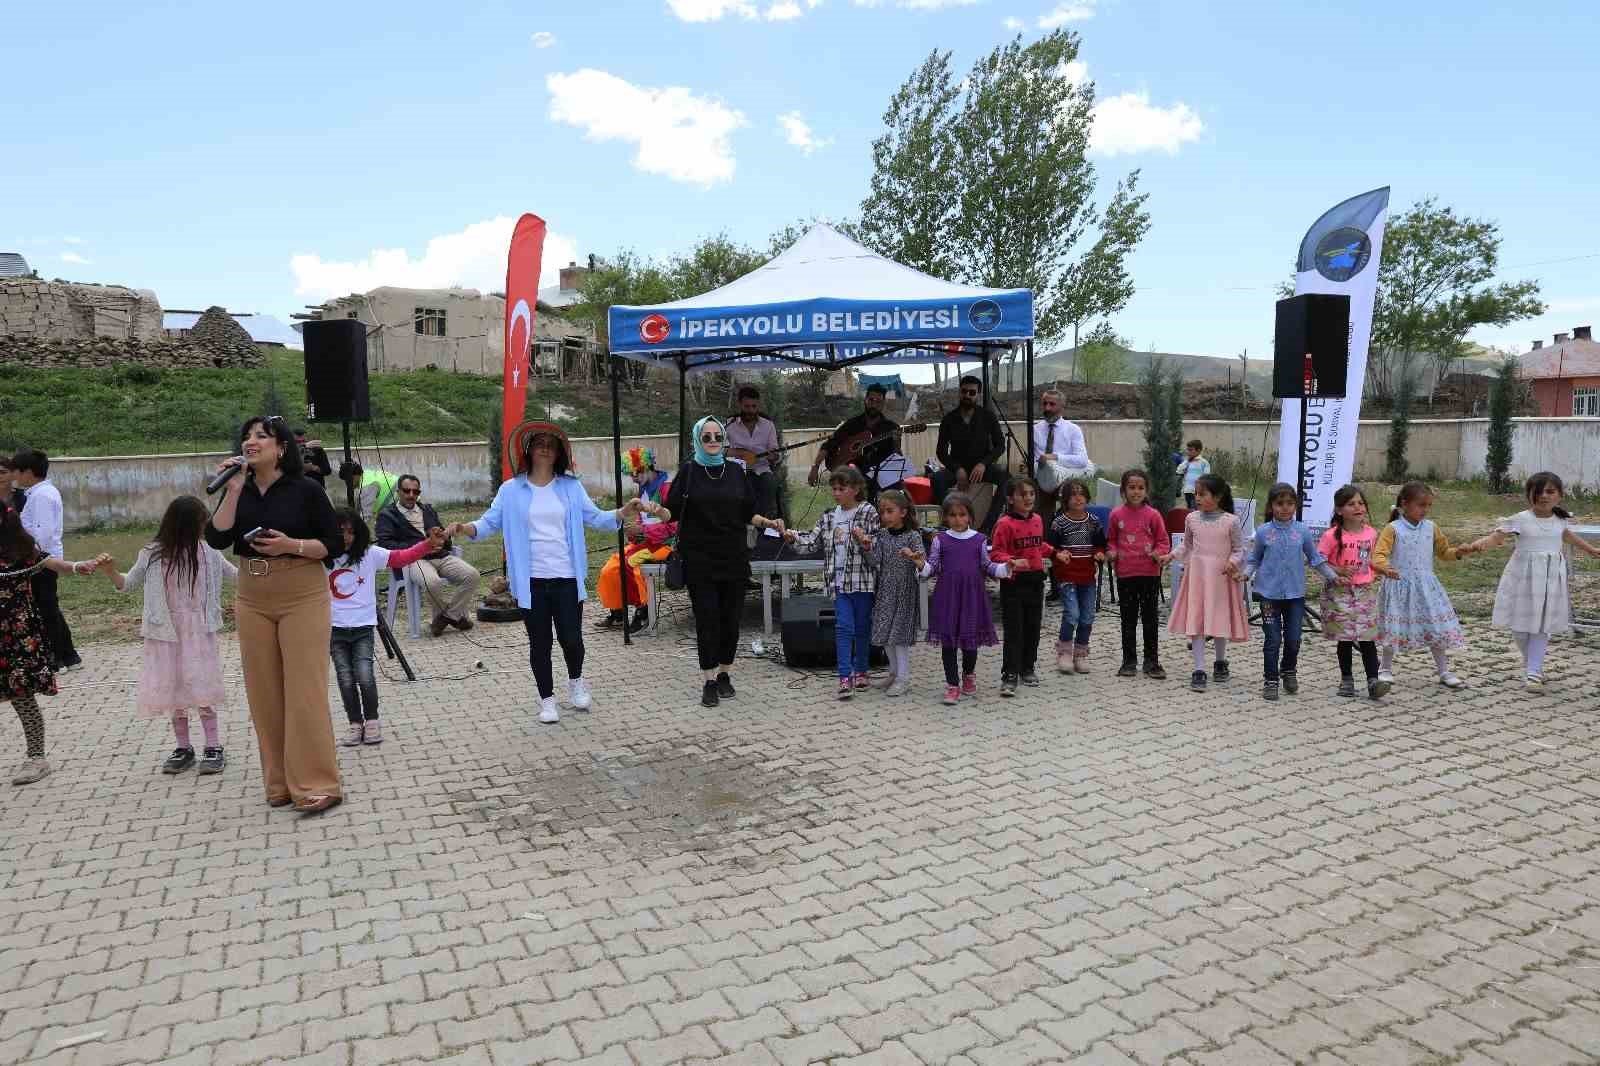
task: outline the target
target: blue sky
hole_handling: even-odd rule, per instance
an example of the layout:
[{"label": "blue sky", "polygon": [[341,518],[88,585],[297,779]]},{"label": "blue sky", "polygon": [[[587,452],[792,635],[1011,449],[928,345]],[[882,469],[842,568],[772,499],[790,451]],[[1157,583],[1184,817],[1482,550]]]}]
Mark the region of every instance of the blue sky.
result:
[{"label": "blue sky", "polygon": [[1269,352],[1273,296],[1305,228],[1340,198],[1389,183],[1397,208],[1425,195],[1502,224],[1505,278],[1538,277],[1553,311],[1542,319],[1477,334],[1479,342],[1525,349],[1532,338],[1600,319],[1600,131],[1590,56],[1600,35],[1600,10],[1592,4],[1207,3],[1173,0],[643,0],[625,3],[390,3],[231,5],[88,3],[13,6],[0,56],[12,94],[0,132],[0,250],[21,250],[43,275],[154,288],[165,307],[223,306],[287,316],[307,303],[380,283],[500,287],[510,220],[524,210],[544,215],[552,234],[545,265],[624,247],[666,255],[718,230],[761,247],[774,229],[800,218],[853,215],[870,178],[870,145],[891,92],[933,48],[952,49],[958,70],[1017,31],[1032,37],[1057,20],[1083,35],[1081,58],[1104,106],[1096,136],[1102,199],[1126,170],[1141,167],[1154,225],[1132,264],[1139,294],[1113,323],[1136,347],[1219,355]]}]

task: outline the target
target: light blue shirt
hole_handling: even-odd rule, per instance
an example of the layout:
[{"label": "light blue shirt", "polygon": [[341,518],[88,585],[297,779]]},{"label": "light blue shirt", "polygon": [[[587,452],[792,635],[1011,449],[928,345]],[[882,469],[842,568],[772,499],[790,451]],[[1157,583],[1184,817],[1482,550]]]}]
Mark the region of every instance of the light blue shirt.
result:
[{"label": "light blue shirt", "polygon": [[[531,551],[528,515],[534,489],[524,474],[502,483],[488,510],[473,523],[475,534],[470,540],[479,541],[497,532],[503,533],[507,562],[508,582],[520,608],[531,609]],[[566,508],[567,547],[577,583],[580,603],[586,599],[587,551],[584,526],[614,532],[619,526],[616,510],[603,511],[593,502],[575,475],[561,475],[551,482]]]},{"label": "light blue shirt", "polygon": [[1274,600],[1304,599],[1306,594],[1305,569],[1308,565],[1316,569],[1330,582],[1337,576],[1317,547],[1312,533],[1302,522],[1295,520],[1286,523],[1273,519],[1256,530],[1246,560],[1246,571],[1253,577],[1255,593],[1263,599]]}]

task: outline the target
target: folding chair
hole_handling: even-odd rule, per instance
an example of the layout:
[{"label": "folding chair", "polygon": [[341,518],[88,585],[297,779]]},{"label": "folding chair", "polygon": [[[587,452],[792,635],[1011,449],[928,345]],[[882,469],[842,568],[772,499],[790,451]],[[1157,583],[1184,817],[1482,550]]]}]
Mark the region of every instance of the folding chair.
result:
[{"label": "folding chair", "polygon": [[[404,570],[390,568],[390,577],[385,613],[385,621],[392,633],[397,612],[397,598],[403,588],[408,612],[408,631],[411,639],[421,639],[421,605],[425,594],[421,584],[412,575],[411,567]],[[458,558],[464,555],[459,546],[453,546],[450,554]]]}]

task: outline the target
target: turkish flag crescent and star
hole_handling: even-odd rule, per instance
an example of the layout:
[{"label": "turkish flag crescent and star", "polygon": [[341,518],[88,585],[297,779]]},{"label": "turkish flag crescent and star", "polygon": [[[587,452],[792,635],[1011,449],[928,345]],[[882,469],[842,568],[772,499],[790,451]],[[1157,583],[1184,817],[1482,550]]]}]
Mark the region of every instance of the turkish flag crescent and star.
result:
[{"label": "turkish flag crescent and star", "polygon": [[514,471],[514,458],[510,453],[510,435],[523,419],[525,409],[531,345],[533,341],[538,288],[546,229],[545,221],[532,213],[522,215],[515,226],[509,247],[506,286],[506,307],[502,423],[502,478],[511,479]]}]

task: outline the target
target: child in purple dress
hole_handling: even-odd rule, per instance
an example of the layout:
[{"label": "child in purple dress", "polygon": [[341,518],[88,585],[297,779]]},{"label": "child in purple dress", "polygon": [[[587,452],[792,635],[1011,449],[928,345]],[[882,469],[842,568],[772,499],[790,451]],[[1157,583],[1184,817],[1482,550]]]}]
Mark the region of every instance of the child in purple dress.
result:
[{"label": "child in purple dress", "polygon": [[[931,598],[927,641],[941,645],[946,684],[944,705],[955,705],[961,696],[976,696],[975,672],[978,648],[998,644],[984,576],[1003,578],[1009,574],[1007,566],[990,562],[986,539],[971,527],[974,502],[965,493],[951,492],[942,503],[942,517],[947,528],[936,535],[920,576],[941,575]],[[961,649],[961,673],[958,678],[956,649]]]}]

